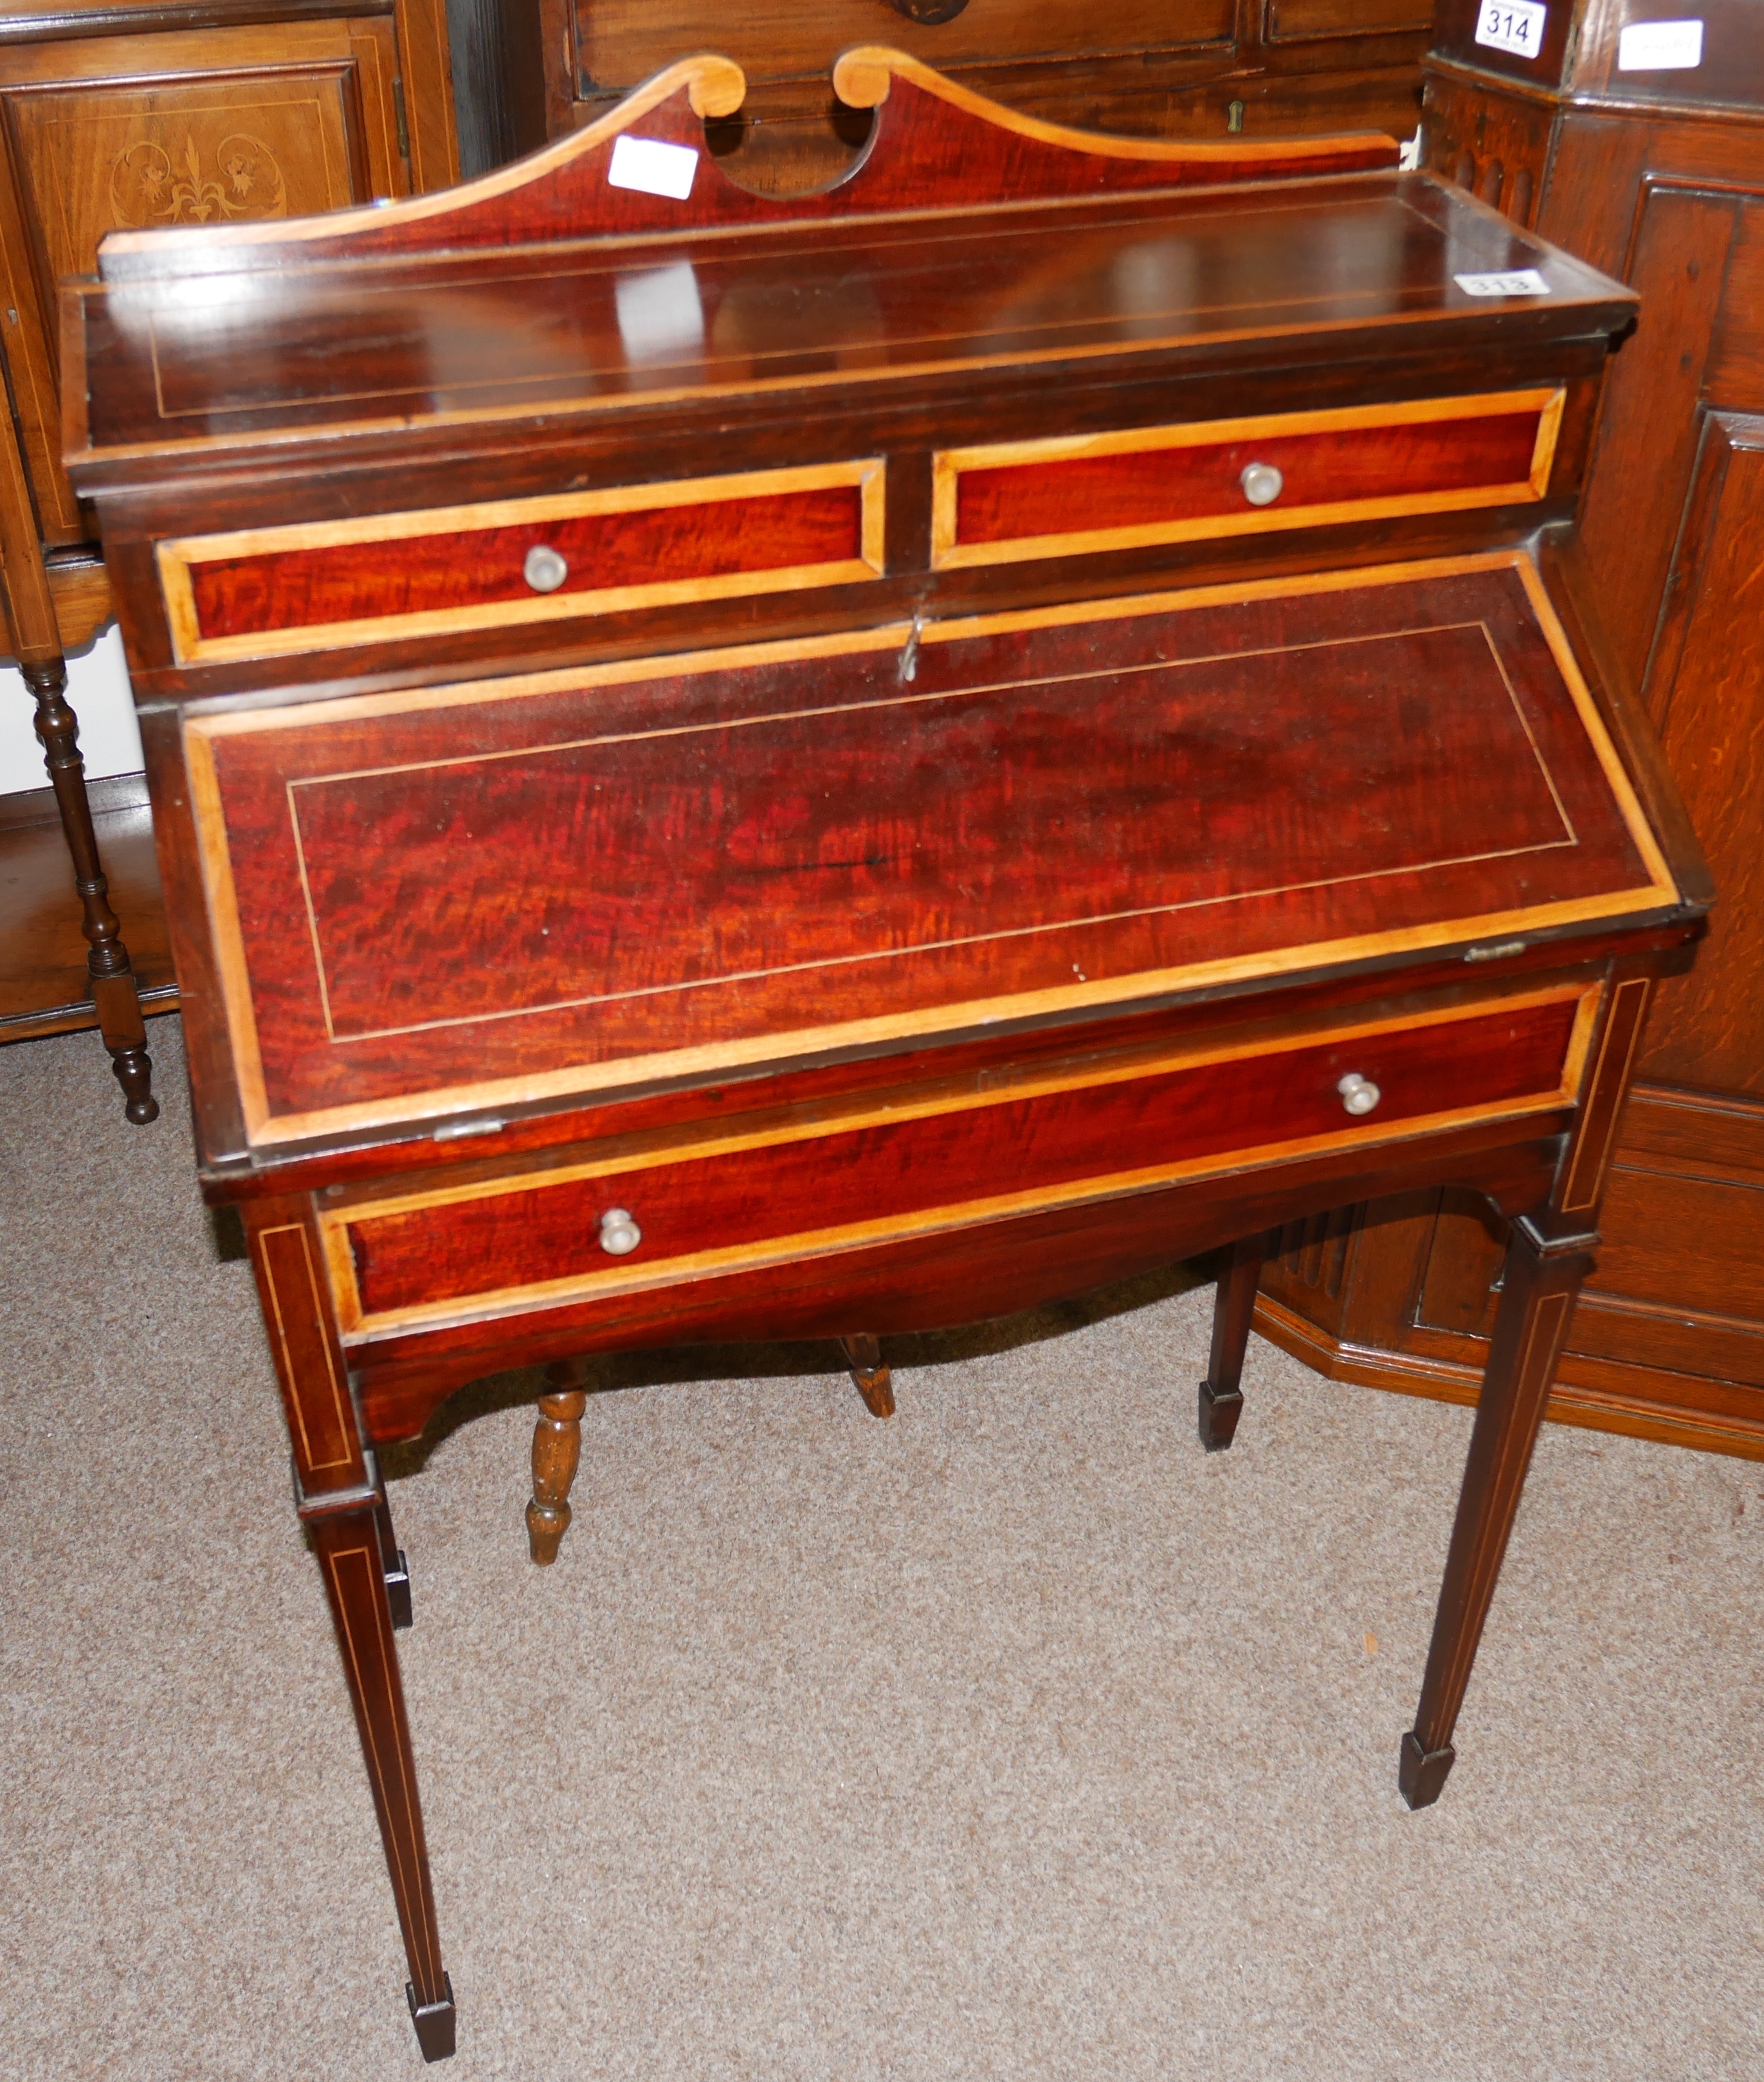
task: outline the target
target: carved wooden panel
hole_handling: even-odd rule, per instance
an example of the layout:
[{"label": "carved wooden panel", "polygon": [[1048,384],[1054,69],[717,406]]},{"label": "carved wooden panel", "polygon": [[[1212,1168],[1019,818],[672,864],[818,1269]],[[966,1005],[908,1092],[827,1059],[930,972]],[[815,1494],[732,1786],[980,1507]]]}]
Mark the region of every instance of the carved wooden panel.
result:
[{"label": "carved wooden panel", "polygon": [[97,39],[0,49],[0,112],[11,179],[0,179],[0,234],[7,275],[7,348],[45,540],[74,542],[87,533],[59,465],[59,419],[54,407],[56,284],[61,277],[95,272],[99,241],[112,230],[276,220],[407,191],[394,92],[397,58],[390,19],[380,17],[249,29]]},{"label": "carved wooden panel", "polygon": [[1426,69],[1423,96],[1421,164],[1474,193],[1526,228],[1533,227],[1542,193],[1553,126],[1553,110],[1547,104],[1495,93],[1484,84],[1471,84],[1455,77],[1449,70],[1431,63]]}]

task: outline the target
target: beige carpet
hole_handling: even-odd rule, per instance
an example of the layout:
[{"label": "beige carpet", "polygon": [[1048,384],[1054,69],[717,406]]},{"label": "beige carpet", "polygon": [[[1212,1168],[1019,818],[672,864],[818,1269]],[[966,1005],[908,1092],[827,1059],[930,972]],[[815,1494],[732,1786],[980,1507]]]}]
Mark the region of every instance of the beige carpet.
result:
[{"label": "beige carpet", "polygon": [[[1589,2078],[1589,2082],[1764,2076],[1764,1734],[1758,1711],[1764,1469],[1552,1427],[1546,1434],[1439,1808],[1411,1816],[1395,1793],[1397,1743],[1412,1713],[1468,1420],[1460,1410],[1326,1384],[1258,1343],[1238,1446],[1204,1457],[1192,1419],[1210,1295],[1175,1275],[1151,1290],[896,1356],[899,1418],[877,1424],[822,1350],[721,1355],[591,1403],[576,1524],[550,1574],[525,1560],[525,1382],[493,1384],[393,1486],[417,1606],[403,1651],[446,1952],[461,2007],[459,2079],[1183,2078]],[[5,1756],[0,1911],[0,2074],[23,2079],[414,2077],[392,1906],[318,1580],[292,1517],[280,1416],[244,1265],[220,1261],[194,1191],[175,1022],[154,1024],[166,1118],[128,1129],[92,1036],[0,1050]]]}]

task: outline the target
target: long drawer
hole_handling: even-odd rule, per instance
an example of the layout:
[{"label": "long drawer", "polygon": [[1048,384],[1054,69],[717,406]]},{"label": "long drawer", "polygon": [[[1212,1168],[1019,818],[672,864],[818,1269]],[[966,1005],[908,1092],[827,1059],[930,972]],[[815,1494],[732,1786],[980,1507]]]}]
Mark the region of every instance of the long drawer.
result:
[{"label": "long drawer", "polygon": [[1188,1178],[1563,1106],[1576,1093],[1597,992],[1582,985],[1559,985],[1426,1013],[1363,1018],[1278,1038],[1137,1051],[1107,1063],[1078,1057],[1002,1083],[898,1091],[847,1111],[773,1120],[649,1148],[586,1153],[539,1173],[486,1177],[334,1208],[322,1216],[335,1298],[345,1335],[358,1338],[521,1307],[680,1281],[1065,1204],[1141,1191]]}]

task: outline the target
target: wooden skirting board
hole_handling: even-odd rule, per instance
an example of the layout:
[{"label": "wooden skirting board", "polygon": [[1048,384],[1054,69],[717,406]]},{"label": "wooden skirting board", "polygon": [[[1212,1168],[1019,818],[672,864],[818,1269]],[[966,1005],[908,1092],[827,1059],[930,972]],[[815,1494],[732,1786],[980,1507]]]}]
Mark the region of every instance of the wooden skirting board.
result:
[{"label": "wooden skirting board", "polygon": [[[1755,1460],[1764,1460],[1764,1421],[1678,1409],[1650,1397],[1651,1370],[1568,1352],[1561,1357],[1547,1410],[1547,1420],[1580,1427]],[[1403,1354],[1339,1341],[1264,1294],[1255,1303],[1255,1328],[1273,1343],[1329,1380],[1471,1406],[1479,1401],[1486,1346],[1467,1337],[1458,1340],[1466,1356],[1459,1360]],[[1699,1385],[1686,1377],[1686,1392]]]}]

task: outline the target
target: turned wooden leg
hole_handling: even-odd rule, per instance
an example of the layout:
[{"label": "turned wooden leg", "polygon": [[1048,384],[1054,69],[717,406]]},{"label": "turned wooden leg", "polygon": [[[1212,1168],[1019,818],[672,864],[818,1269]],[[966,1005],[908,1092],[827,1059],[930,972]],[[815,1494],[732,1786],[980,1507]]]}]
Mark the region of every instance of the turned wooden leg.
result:
[{"label": "turned wooden leg", "polygon": [[1514,1224],[1490,1356],[1473,1431],[1416,1726],[1403,1739],[1399,1789],[1411,1809],[1437,1801],[1456,1757],[1451,1739],[1510,1536],[1559,1356],[1581,1284],[1592,1268],[1596,1237],[1581,1233],[1550,1241],[1526,1218]]},{"label": "turned wooden leg", "polygon": [[533,1495],[525,1511],[531,1557],[535,1565],[549,1566],[556,1560],[561,1540],[572,1519],[568,1495],[580,1463],[580,1419],[585,1407],[589,1363],[582,1359],[555,1362],[546,1368],[548,1390],[538,1399],[538,1416],[532,1446]]},{"label": "turned wooden leg", "polygon": [[892,1388],[891,1368],[882,1361],[878,1338],[867,1334],[855,1334],[839,1340],[854,1381],[865,1404],[873,1415],[884,1420],[895,1414],[896,1406]]},{"label": "turned wooden leg", "polygon": [[1232,1442],[1242,1409],[1241,1375],[1251,1329],[1260,1275],[1271,1238],[1260,1233],[1234,1243],[1225,1254],[1217,1284],[1208,1372],[1198,1389],[1198,1427],[1201,1441],[1209,1452],[1226,1450]]},{"label": "turned wooden leg", "polygon": [[116,915],[110,905],[85,782],[83,761],[78,748],[77,718],[64,697],[67,676],[65,661],[59,658],[21,664],[21,672],[36,698],[35,727],[44,751],[74,872],[75,887],[82,908],[82,932],[89,944],[88,967],[100,1032],[125,1099],[125,1117],[134,1124],[146,1124],[157,1118],[160,1108],[151,1091],[152,1069],[137,987]]}]

